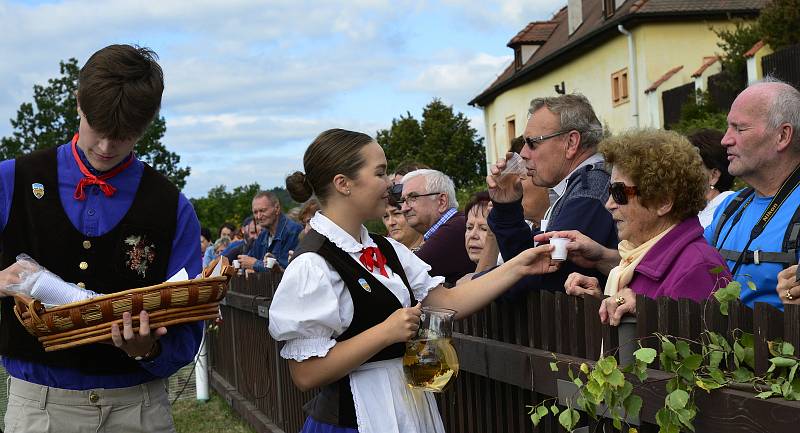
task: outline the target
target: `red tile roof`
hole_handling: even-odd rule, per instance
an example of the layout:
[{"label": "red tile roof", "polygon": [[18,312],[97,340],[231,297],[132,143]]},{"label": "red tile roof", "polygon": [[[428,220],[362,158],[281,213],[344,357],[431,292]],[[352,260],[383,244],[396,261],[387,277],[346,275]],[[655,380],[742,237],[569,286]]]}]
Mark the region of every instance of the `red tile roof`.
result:
[{"label": "red tile roof", "polygon": [[683,68],[683,65],[680,65],[669,70],[657,80],[649,87],[645,91],[645,93],[649,93],[654,91],[662,84],[668,80],[679,71]]},{"label": "red tile roof", "polygon": [[694,78],[700,77],[705,71],[707,69],[716,62],[720,58],[717,56],[712,56],[710,57],[704,57],[703,63],[691,76]]},{"label": "red tile roof", "polygon": [[513,47],[518,45],[529,44],[541,45],[545,43],[558,25],[558,23],[551,21],[536,21],[530,23],[512,39],[507,44],[508,47]]},{"label": "red tile roof", "polygon": [[[530,82],[548,71],[566,63],[610,39],[619,35],[617,26],[621,24],[630,29],[643,22],[651,22],[656,20],[673,22],[691,19],[699,19],[739,17],[754,17],[770,0],[627,0],[608,18],[604,17],[602,2],[584,0],[582,5],[583,23],[570,35],[568,31],[568,16],[566,6],[557,12],[548,23],[552,23],[553,30],[546,40],[518,71],[514,69],[513,63],[488,87],[472,100],[469,104],[484,106],[505,90]],[[536,35],[541,29],[532,22],[509,42],[509,46],[526,35],[526,30],[535,30]]]},{"label": "red tile roof", "polygon": [[753,57],[765,44],[763,40],[760,40],[749,50],[744,54],[744,57],[747,58]]}]

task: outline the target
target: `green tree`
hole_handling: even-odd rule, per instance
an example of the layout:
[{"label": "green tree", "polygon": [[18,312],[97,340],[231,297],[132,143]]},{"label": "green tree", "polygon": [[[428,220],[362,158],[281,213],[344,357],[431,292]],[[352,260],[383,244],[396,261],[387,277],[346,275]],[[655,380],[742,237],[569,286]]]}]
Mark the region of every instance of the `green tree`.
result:
[{"label": "green tree", "polygon": [[476,130],[471,127],[469,119],[462,113],[454,113],[452,106],[448,106],[436,98],[424,108],[421,122],[417,121],[410,113],[393,120],[391,129],[377,131],[377,141],[384,149],[391,169],[404,161],[414,160],[428,165],[449,175],[458,189],[474,187],[483,183],[486,175],[486,164],[483,138],[478,136]]},{"label": "green tree", "polygon": [[[253,183],[248,185],[235,187],[232,191],[227,191],[226,185],[220,185],[211,189],[205,197],[190,199],[200,222],[202,226],[210,228],[212,233],[224,223],[228,222],[238,226],[245,217],[252,215],[252,199],[262,189],[258,183]],[[298,205],[290,197],[285,189],[276,187],[271,190],[278,198],[284,211]]]},{"label": "green tree", "polygon": [[748,24],[742,21],[736,21],[733,29],[711,29],[720,40],[717,44],[722,51],[720,58],[722,71],[724,78],[723,85],[727,87],[730,91],[738,92],[745,88],[747,83],[746,60],[744,54],[754,46],[761,38],[761,29],[757,23]]},{"label": "green tree", "polygon": [[685,135],[689,135],[698,130],[707,128],[723,131],[727,130],[727,113],[720,111],[711,99],[710,94],[706,91],[698,91],[693,97],[689,97],[687,101],[681,106],[681,115],[679,121],[671,126],[672,129]]},{"label": "green tree", "polygon": [[[60,63],[60,76],[49,80],[46,86],[34,85],[33,102],[26,102],[20,105],[16,118],[10,119],[13,129],[12,136],[0,138],[0,159],[10,159],[36,150],[58,146],[68,141],[79,128],[79,118],[77,114],[77,102],[75,96],[78,84],[79,67],[75,57]],[[179,168],[180,156],[167,150],[160,140],[166,131],[166,123],[164,118],[159,116],[151,124],[137,143],[134,149],[137,156],[167,177],[179,188],[183,188],[190,173],[190,167]]]},{"label": "green tree", "polygon": [[790,45],[800,43],[800,0],[772,0],[761,12],[757,22],[764,41],[773,49],[777,50]]}]

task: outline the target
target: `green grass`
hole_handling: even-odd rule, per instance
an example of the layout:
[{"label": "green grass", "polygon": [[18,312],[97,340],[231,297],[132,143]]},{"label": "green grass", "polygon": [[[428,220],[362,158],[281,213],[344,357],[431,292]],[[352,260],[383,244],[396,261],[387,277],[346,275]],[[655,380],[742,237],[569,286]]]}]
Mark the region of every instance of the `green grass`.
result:
[{"label": "green grass", "polygon": [[177,433],[216,433],[220,432],[237,433],[256,433],[253,429],[242,420],[227,404],[220,396],[212,392],[211,397],[207,402],[201,402],[189,399],[177,401],[172,408]]}]

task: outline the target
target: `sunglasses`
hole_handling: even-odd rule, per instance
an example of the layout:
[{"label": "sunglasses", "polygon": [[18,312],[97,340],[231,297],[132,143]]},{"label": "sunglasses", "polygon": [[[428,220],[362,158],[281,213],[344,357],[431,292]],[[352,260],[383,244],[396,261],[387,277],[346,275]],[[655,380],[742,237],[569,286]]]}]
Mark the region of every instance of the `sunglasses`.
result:
[{"label": "sunglasses", "polygon": [[388,190],[389,200],[389,204],[398,208],[400,208],[403,202],[402,194],[403,186],[402,184],[393,184]]},{"label": "sunglasses", "polygon": [[628,186],[621,182],[614,182],[609,185],[609,192],[611,196],[616,203],[620,205],[628,204],[629,197],[635,197],[638,193],[638,188],[635,186]]},{"label": "sunglasses", "polygon": [[571,132],[573,130],[562,130],[564,131],[559,131],[551,134],[534,137],[530,137],[526,136],[524,138],[525,143],[529,148],[533,150],[537,148],[540,143],[551,138]]}]

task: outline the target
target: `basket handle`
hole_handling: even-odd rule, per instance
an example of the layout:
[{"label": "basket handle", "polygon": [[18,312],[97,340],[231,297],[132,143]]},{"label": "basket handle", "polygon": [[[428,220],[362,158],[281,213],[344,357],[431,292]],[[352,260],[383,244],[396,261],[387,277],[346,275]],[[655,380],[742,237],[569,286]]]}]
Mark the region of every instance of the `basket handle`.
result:
[{"label": "basket handle", "polygon": [[33,298],[26,294],[20,293],[15,293],[14,296],[15,305],[14,312],[20,322],[24,324],[25,318],[26,315],[30,317],[32,324],[37,325],[45,324],[38,314],[45,312],[45,309],[39,300]]}]

